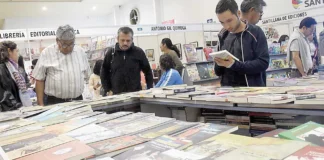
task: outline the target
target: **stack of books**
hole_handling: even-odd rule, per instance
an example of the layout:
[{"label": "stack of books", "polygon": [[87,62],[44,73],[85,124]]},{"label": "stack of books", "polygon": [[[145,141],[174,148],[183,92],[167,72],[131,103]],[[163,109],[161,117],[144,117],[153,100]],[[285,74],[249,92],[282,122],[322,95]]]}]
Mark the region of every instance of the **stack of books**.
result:
[{"label": "stack of books", "polygon": [[250,130],[249,130],[251,135],[253,136],[257,136],[268,132],[276,129],[275,121],[272,117],[271,119],[271,113],[259,113],[251,112],[249,113],[250,121]]}]

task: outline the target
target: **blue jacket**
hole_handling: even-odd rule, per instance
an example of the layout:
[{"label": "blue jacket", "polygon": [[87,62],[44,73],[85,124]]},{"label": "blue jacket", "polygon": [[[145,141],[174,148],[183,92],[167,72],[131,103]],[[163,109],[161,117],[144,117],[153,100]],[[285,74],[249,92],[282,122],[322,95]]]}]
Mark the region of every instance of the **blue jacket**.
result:
[{"label": "blue jacket", "polygon": [[[221,86],[251,86],[249,87],[257,86],[265,86],[265,81],[263,74],[267,69],[269,65],[269,56],[268,49],[267,40],[264,33],[260,27],[253,25],[247,24],[247,29],[238,35],[236,43],[233,43],[232,46],[236,52],[242,52],[240,53],[232,53],[241,61],[235,61],[235,63],[229,68],[222,67],[215,64],[215,72],[217,76],[221,76]],[[221,50],[229,50],[224,46],[224,42],[229,34],[228,30],[223,30],[219,33],[220,45]]]},{"label": "blue jacket", "polygon": [[174,69],[171,69],[163,73],[161,77],[159,82],[157,83],[155,87],[157,88],[162,87],[174,85],[178,85],[183,84],[183,81],[178,71]]}]

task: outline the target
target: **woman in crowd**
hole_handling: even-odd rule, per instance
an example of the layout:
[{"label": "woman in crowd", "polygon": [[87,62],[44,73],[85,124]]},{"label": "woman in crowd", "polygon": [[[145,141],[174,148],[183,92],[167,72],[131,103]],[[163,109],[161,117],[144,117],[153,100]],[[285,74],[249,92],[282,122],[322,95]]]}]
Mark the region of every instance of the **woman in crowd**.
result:
[{"label": "woman in crowd", "polygon": [[175,64],[175,68],[179,73],[181,76],[182,72],[182,71],[184,67],[182,63],[179,58],[180,58],[180,52],[178,48],[174,45],[173,45],[171,40],[168,38],[164,38],[161,43],[160,48],[163,53],[168,54],[170,55]]},{"label": "woman in crowd", "polygon": [[4,42],[0,43],[0,111],[7,111],[14,110],[23,106],[31,106],[32,104],[28,93],[27,88],[24,77],[19,73],[18,59],[19,55],[18,54],[17,44],[13,42],[9,41]]},{"label": "woman in crowd", "polygon": [[313,34],[309,36],[308,37],[310,47],[311,51],[311,55],[313,63],[313,73],[316,73],[317,72],[318,60],[318,41],[316,35],[316,33]]},{"label": "woman in crowd", "polygon": [[100,92],[101,86],[100,73],[103,61],[104,60],[99,60],[97,61],[96,61],[93,71],[93,72],[89,79],[89,90],[93,93],[95,94],[93,95],[95,99],[100,98]]},{"label": "woman in crowd", "polygon": [[282,42],[287,41],[289,40],[289,36],[287,35],[282,35],[279,39],[278,44],[279,42],[281,46]]},{"label": "woman in crowd", "polygon": [[19,56],[18,61],[18,66],[19,66],[18,70],[20,73],[24,78],[28,88],[31,86],[28,76],[28,74],[27,74],[25,69],[23,57],[21,56]]},{"label": "woman in crowd", "polygon": [[157,83],[155,87],[157,88],[162,87],[174,85],[178,85],[183,84],[182,78],[181,77],[178,71],[174,69],[175,65],[175,64],[170,54],[165,54],[160,57],[160,66],[163,73],[161,77],[159,82]]}]

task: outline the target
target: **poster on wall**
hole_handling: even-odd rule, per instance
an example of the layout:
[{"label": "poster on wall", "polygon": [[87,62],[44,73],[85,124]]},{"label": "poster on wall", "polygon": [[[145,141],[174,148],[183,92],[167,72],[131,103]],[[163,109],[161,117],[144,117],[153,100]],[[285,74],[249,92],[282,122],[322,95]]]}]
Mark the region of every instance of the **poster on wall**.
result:
[{"label": "poster on wall", "polygon": [[279,39],[279,34],[277,29],[273,27],[262,27],[263,30],[268,41],[271,41]]},{"label": "poster on wall", "polygon": [[155,49],[146,49],[145,52],[147,58],[150,62],[155,61],[154,50]]}]

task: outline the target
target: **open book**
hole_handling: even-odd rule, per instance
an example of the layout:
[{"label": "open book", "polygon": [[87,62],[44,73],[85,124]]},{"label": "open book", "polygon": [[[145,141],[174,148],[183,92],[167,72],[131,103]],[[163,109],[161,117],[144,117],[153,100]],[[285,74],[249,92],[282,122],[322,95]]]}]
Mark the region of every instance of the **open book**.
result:
[{"label": "open book", "polygon": [[222,58],[220,59],[226,60],[228,56],[232,57],[234,60],[239,61],[239,60],[238,58],[234,56],[226,50],[222,50],[222,51],[210,53],[209,56],[211,56],[214,60],[217,56],[217,58]]}]

